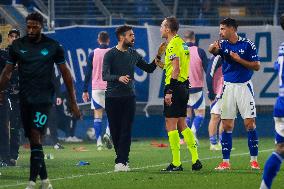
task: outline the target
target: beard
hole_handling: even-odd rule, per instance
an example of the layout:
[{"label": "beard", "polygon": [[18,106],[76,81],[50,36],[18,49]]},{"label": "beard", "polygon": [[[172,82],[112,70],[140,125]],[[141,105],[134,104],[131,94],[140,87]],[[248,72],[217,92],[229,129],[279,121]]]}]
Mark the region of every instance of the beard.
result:
[{"label": "beard", "polygon": [[27,34],[28,37],[30,41],[34,41],[33,42],[38,40],[40,38],[40,34],[34,34],[30,35],[32,34]]},{"label": "beard", "polygon": [[126,48],[133,47],[134,45],[134,41],[132,42],[126,41],[123,43],[123,47]]}]

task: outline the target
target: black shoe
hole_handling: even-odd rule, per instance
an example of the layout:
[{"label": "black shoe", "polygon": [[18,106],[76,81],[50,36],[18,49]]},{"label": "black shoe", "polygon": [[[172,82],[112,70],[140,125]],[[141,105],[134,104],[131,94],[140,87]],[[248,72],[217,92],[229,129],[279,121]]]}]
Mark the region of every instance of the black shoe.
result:
[{"label": "black shoe", "polygon": [[192,165],[192,170],[195,171],[199,171],[202,167],[202,165],[200,161],[198,159],[195,164]]},{"label": "black shoe", "polygon": [[171,172],[174,171],[183,171],[183,169],[182,165],[178,166],[174,166],[172,163],[166,168],[161,170],[162,171],[167,171]]}]

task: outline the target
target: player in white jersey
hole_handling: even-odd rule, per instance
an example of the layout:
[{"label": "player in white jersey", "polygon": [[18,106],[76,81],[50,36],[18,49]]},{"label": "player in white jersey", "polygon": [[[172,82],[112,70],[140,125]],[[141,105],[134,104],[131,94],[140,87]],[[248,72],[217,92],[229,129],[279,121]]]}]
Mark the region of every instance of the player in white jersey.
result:
[{"label": "player in white jersey", "polygon": [[[105,107],[105,101],[106,81],[103,81],[102,76],[102,70],[103,60],[105,53],[109,51],[110,48],[108,48],[110,40],[107,32],[103,31],[98,34],[98,38],[97,40],[99,44],[99,48],[94,49],[94,51],[89,55],[88,62],[87,67],[88,65],[88,70],[84,82],[83,93],[82,97],[84,102],[86,102],[89,100],[88,87],[89,81],[92,76],[92,90],[91,107],[94,111],[94,127],[97,143],[97,148],[99,151],[102,150],[103,146],[101,135],[102,133],[102,125],[103,111]],[[106,132],[103,137],[103,139],[108,149],[112,149],[112,143],[110,137],[110,131],[107,122]]]},{"label": "player in white jersey", "polygon": [[208,97],[210,101],[210,115],[211,113],[210,121],[208,126],[208,130],[210,143],[210,150],[221,150],[221,147],[219,142],[218,144],[217,135],[217,129],[220,122],[219,131],[219,140],[221,139],[221,135],[223,131],[222,123],[220,123],[221,117],[221,98],[223,85],[224,81],[222,71],[222,59],[220,55],[219,55],[211,57],[209,62],[207,71],[206,76],[206,80],[208,92]]},{"label": "player in white jersey", "polygon": [[[274,108],[274,116],[276,135],[275,134],[276,149],[268,159],[266,162],[264,169],[262,182],[260,188],[261,189],[270,189],[272,185],[273,180],[279,171],[284,158],[284,41],[280,46],[278,52],[278,58],[274,65],[275,71],[279,72],[278,73],[279,79],[279,95],[276,101]],[[284,14],[282,14],[280,18],[280,23],[283,30],[284,30]]]},{"label": "player in white jersey", "polygon": [[224,77],[224,84],[222,96],[221,117],[224,130],[221,142],[222,148],[223,160],[215,170],[221,170],[230,169],[230,155],[232,147],[232,133],[234,126],[234,120],[236,117],[238,109],[244,121],[244,123],[248,136],[248,145],[251,157],[250,162],[250,167],[253,169],[260,169],[257,159],[258,153],[258,139],[255,122],[256,112],[253,88],[251,80],[254,71],[258,71],[260,68],[260,63],[256,48],[253,42],[245,38],[238,36],[237,31],[238,26],[236,20],[231,18],[227,18],[220,22],[220,36],[223,40],[215,42],[209,46],[209,52],[215,55],[220,55],[223,61],[222,65],[222,69]]},{"label": "player in white jersey", "polygon": [[[183,38],[189,48],[190,52],[190,56],[189,77],[190,86],[189,93],[189,98],[187,106],[187,116],[186,120],[189,127],[191,124],[191,129],[194,134],[197,143],[198,143],[197,136],[197,132],[202,125],[204,119],[205,113],[205,98],[203,93],[204,83],[204,72],[206,72],[208,63],[208,59],[206,54],[204,50],[200,48],[196,45],[195,33],[191,30],[187,30],[184,34]],[[194,116],[192,115],[192,111],[194,111]]]}]

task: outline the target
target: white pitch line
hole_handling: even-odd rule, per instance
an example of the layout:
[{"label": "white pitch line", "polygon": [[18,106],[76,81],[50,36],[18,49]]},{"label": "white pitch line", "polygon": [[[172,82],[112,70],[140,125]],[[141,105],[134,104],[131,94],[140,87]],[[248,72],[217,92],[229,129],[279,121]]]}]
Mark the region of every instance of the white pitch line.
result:
[{"label": "white pitch line", "polygon": [[[107,172],[90,173],[82,175],[74,175],[65,177],[50,179],[52,181],[56,181],[70,179],[78,178],[88,176],[100,175],[107,174],[116,173],[113,171],[105,171]],[[168,163],[162,163],[164,164],[152,165],[151,165],[143,167],[131,168],[131,170],[142,170],[156,167],[160,167],[168,165]],[[8,188],[25,185],[28,183],[26,182],[22,183],[21,183],[6,185],[0,186],[0,188]],[[202,161],[207,160],[218,159],[223,157],[221,156],[213,156],[209,157],[199,159]],[[247,152],[245,153],[231,154],[231,157],[234,157],[248,155],[249,153]],[[259,151],[259,153],[267,152],[275,150],[274,149],[274,148],[272,149],[268,149]],[[189,162],[189,160],[187,161],[181,161],[184,163]],[[1,179],[1,175],[0,177]]]}]

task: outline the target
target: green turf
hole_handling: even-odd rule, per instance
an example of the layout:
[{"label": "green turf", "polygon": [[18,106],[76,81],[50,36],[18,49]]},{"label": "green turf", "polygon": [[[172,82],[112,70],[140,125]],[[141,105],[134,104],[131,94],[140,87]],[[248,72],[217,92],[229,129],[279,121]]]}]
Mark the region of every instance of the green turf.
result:
[{"label": "green turf", "polygon": [[[204,168],[198,172],[192,172],[191,167],[190,156],[186,147],[182,144],[181,156],[183,163],[184,171],[179,173],[161,173],[159,170],[167,166],[171,159],[169,148],[158,148],[150,145],[151,141],[147,140],[136,141],[132,143],[130,158],[130,165],[133,171],[125,173],[113,173],[114,163],[114,150],[105,150],[98,152],[95,145],[90,143],[78,144],[64,144],[65,150],[55,150],[50,147],[45,147],[45,152],[54,154],[55,159],[46,161],[50,178],[55,189],[81,189],[86,188],[90,189],[95,188],[119,189],[152,188],[171,188],[178,187],[202,189],[225,189],[232,188],[243,189],[258,188],[261,180],[262,171],[252,171],[249,167],[249,157],[246,139],[234,139],[233,145],[236,149],[232,151],[232,155],[231,162],[232,170],[228,171],[215,171],[214,169],[221,160],[221,151],[213,152],[208,150],[209,148],[208,140],[200,140],[199,152]],[[29,151],[21,148],[20,157],[18,163],[18,167],[6,168],[0,168],[1,175],[0,178],[0,189],[5,188],[25,188],[29,174]],[[260,139],[259,150],[259,162],[263,168],[264,162],[271,153],[274,147],[274,143],[273,139]],[[283,180],[284,172],[282,168],[274,183],[273,188],[283,188],[284,184]],[[80,167],[74,166],[80,160],[88,161],[91,165]],[[86,147],[89,151],[85,152],[75,152],[72,148],[82,146]]]}]

